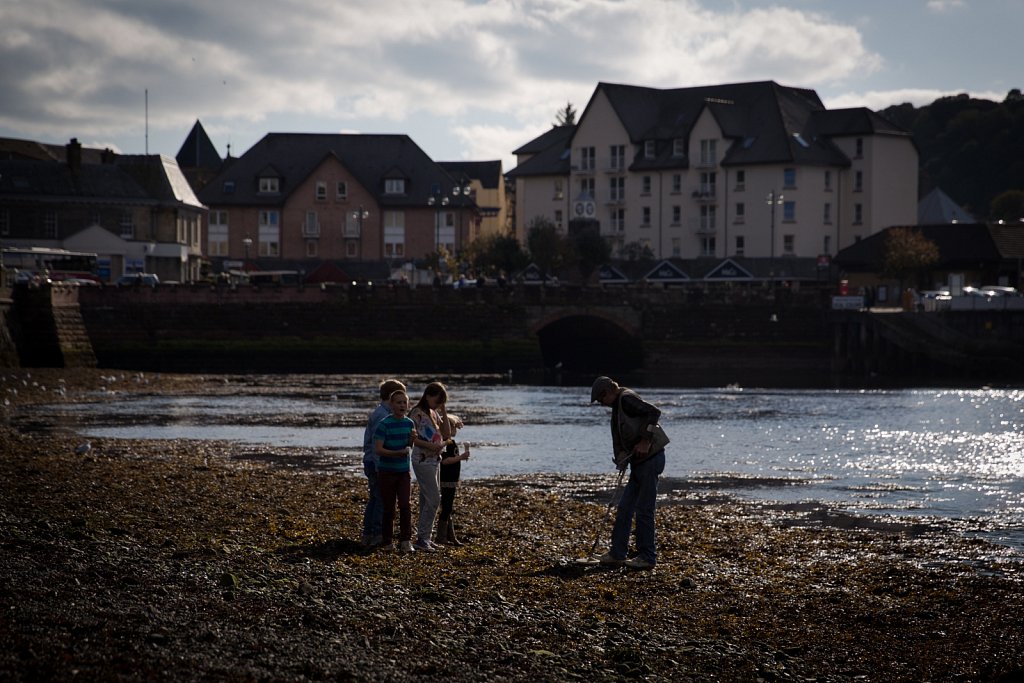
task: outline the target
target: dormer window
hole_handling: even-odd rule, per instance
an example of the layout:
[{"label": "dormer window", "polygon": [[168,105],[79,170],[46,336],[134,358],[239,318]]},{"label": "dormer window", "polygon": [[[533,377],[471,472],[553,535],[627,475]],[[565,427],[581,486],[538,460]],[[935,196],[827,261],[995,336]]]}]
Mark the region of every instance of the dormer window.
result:
[{"label": "dormer window", "polygon": [[232,180],[228,180],[223,182],[223,194],[233,194],[235,190],[235,182]]},{"label": "dormer window", "polygon": [[680,138],[674,138],[673,141],[673,148],[672,155],[675,157],[681,157],[685,156],[685,143],[684,139]]},{"label": "dormer window", "polygon": [[656,151],[656,144],[654,140],[646,140],[644,143],[644,157],[650,159],[655,157]]},{"label": "dormer window", "polygon": [[400,195],[405,194],[405,179],[401,178],[395,179],[385,179],[385,194],[394,195]]},{"label": "dormer window", "polygon": [[279,193],[279,179],[275,177],[261,177],[259,180],[259,193],[263,194],[272,193]]}]

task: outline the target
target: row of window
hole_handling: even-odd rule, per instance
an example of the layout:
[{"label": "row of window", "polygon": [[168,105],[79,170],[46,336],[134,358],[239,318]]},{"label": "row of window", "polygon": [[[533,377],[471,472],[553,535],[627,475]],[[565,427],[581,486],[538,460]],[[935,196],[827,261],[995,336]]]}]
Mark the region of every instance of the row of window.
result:
[{"label": "row of window", "polygon": [[[717,205],[709,204],[700,207],[698,228],[702,230],[712,230],[717,228]],[[612,231],[621,232],[625,230],[625,208],[612,208],[609,214]],[[796,213],[797,205],[795,201],[786,200],[782,202],[781,222],[786,223],[796,222]],[[734,205],[733,224],[743,224],[746,218],[745,203],[739,202]],[[644,205],[641,209],[641,228],[648,228],[652,226],[652,208]],[[681,205],[672,205],[671,210],[671,225],[678,226],[682,224],[683,214]],[[825,225],[833,224],[832,203],[824,203],[822,221]],[[856,203],[854,209],[853,224],[861,224],[863,220],[863,204]],[[555,210],[555,221],[556,225],[562,225],[564,215],[562,210]]]},{"label": "row of window", "polygon": [[[699,167],[717,166],[718,162],[717,147],[718,140],[713,138],[699,140]],[[584,172],[596,170],[596,148],[592,146],[581,146],[576,149],[576,169]],[[626,163],[626,146],[621,144],[609,145],[609,170],[624,170]],[[654,159],[657,154],[657,145],[655,140],[645,140],[642,147],[642,155],[644,159]],[[682,138],[673,138],[672,143],[672,156],[678,158],[686,156],[686,141]],[[854,158],[862,158],[864,150],[864,138],[856,138],[855,143]],[[805,149],[811,145],[798,133],[794,133],[792,138]],[[748,138],[743,142],[747,146],[753,143],[754,138]]]},{"label": "row of window", "polygon": [[[280,178],[272,176],[259,177],[258,190],[259,194],[278,194],[280,190]],[[405,194],[405,179],[401,178],[385,179],[385,194],[394,195],[400,195]],[[315,185],[314,196],[316,200],[325,201],[328,196],[328,183],[324,181],[317,181]],[[348,196],[348,186],[346,181],[337,181],[334,186],[334,197],[339,200],[346,200]],[[235,189],[235,180],[226,180],[222,188],[224,194],[233,194]]]},{"label": "row of window", "polygon": [[[258,240],[254,245],[256,249],[255,255],[263,257],[275,257],[280,255],[280,212],[276,210],[261,210],[258,216]],[[405,216],[404,211],[383,211],[383,239],[385,257],[404,258],[406,237]],[[229,213],[222,210],[211,210],[209,214],[208,251],[210,256],[228,256]],[[441,212],[435,226],[435,247],[444,247],[451,253],[455,252],[456,217],[454,212]],[[307,211],[302,226],[302,233],[306,240],[306,257],[316,256],[318,249],[316,238],[322,233],[317,211]],[[343,235],[350,238],[361,238],[361,223],[359,217],[346,213]],[[359,242],[355,239],[346,240],[346,254],[350,257],[357,257]]]},{"label": "row of window", "polygon": [[[175,220],[176,242],[184,244],[190,244],[194,243],[199,232],[199,222],[198,215],[187,215],[179,214]],[[118,228],[118,233],[121,239],[136,239],[136,230],[135,213],[128,208],[120,212]],[[59,228],[58,211],[51,209],[43,212],[43,239],[59,239]],[[0,235],[9,237],[11,228],[10,211],[6,209],[0,212]],[[98,211],[93,211],[89,218],[89,225],[103,225],[102,214]]]},{"label": "row of window", "polygon": [[[693,193],[699,197],[714,197],[717,190],[717,173],[713,171],[704,171],[699,174],[699,186]],[[626,176],[614,176],[609,179],[609,202],[625,201]],[[783,171],[783,190],[793,190],[797,189],[797,169],[786,167]],[[594,177],[584,177],[579,179],[579,192],[596,198],[595,189],[596,185]],[[678,173],[671,176],[670,194],[682,194],[683,175]],[[734,174],[734,191],[740,192],[745,190],[745,170],[736,170]],[[652,194],[652,175],[642,175],[640,196],[648,196]],[[854,172],[854,192],[863,192],[863,172],[858,170]],[[832,170],[825,170],[823,177],[823,191],[832,192]],[[564,196],[562,179],[555,179],[554,184],[554,200],[562,200]]]},{"label": "row of window", "polygon": [[[577,161],[576,168],[580,171],[596,171],[596,148],[592,146],[582,146],[577,149],[576,157]],[[700,150],[699,165],[705,167],[717,165],[717,139],[702,139],[699,143]],[[626,165],[626,146],[621,144],[609,145],[609,170],[623,170]],[[672,156],[678,158],[686,156],[686,143],[684,138],[674,138],[672,142]],[[654,159],[657,154],[657,145],[655,140],[647,140],[643,142],[642,155],[644,159]]]}]

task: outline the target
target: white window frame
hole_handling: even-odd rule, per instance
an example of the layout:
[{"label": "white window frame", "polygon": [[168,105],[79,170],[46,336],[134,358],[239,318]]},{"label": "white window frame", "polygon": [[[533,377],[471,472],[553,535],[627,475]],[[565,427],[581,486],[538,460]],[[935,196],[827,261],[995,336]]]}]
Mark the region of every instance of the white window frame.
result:
[{"label": "white window frame", "polygon": [[797,220],[796,215],[796,202],[792,200],[784,200],[783,205],[783,211],[782,222],[794,222]]},{"label": "white window frame", "polygon": [[[305,213],[305,218],[302,225],[302,233],[304,237],[320,237],[320,226],[317,211],[311,210],[307,210]],[[326,190],[326,185],[324,189]]]},{"label": "white window frame", "polygon": [[714,230],[717,226],[717,206],[713,204],[705,204],[700,207],[700,218],[699,223],[701,230]]},{"label": "white window frame", "polygon": [[745,236],[739,235],[735,237],[735,256],[743,256],[745,253]]},{"label": "white window frame", "polygon": [[405,256],[405,213],[402,211],[384,211],[384,256],[387,258],[400,258]]},{"label": "white window frame", "polygon": [[625,145],[610,145],[609,151],[610,155],[610,162],[609,166],[611,170],[622,170],[625,166]]},{"label": "white window frame", "polygon": [[680,194],[682,191],[682,175],[677,173],[672,175],[671,184],[671,194]]},{"label": "white window frame", "polygon": [[702,139],[700,142],[700,166],[704,167],[717,166],[717,139]]},{"label": "white window frame", "polygon": [[650,227],[652,218],[652,214],[651,207],[647,206],[643,206],[642,209],[641,227]]},{"label": "white window frame", "polygon": [[259,194],[274,194],[279,193],[279,179],[276,177],[268,176],[266,177],[260,177],[259,182]]},{"label": "white window frame", "polygon": [[641,195],[650,195],[652,188],[652,180],[650,175],[642,175],[642,180]]},{"label": "white window frame", "polygon": [[644,157],[647,159],[653,159],[656,154],[656,140],[644,140]]},{"label": "white window frame", "polygon": [[405,194],[405,178],[393,178],[385,180],[385,194],[392,195],[401,195]]},{"label": "white window frame", "polygon": [[783,187],[786,189],[794,189],[797,185],[797,171],[795,167],[787,167],[783,169]]},{"label": "white window frame", "polygon": [[614,176],[609,179],[609,195],[610,201],[623,201],[625,198],[625,176]]},{"label": "white window frame", "polygon": [[346,181],[338,181],[336,184],[336,199],[343,200],[347,200],[348,196],[348,190]]},{"label": "white window frame", "polygon": [[745,222],[745,202],[737,202],[735,206],[734,223],[741,224]]},{"label": "white window frame", "polygon": [[680,205],[673,205],[671,210],[672,212],[672,225],[680,225],[682,218],[682,209]]},{"label": "white window frame", "polygon": [[123,239],[134,239],[135,235],[135,230],[134,215],[132,211],[128,209],[124,209],[121,213],[119,220],[119,236]]},{"label": "white window frame", "polygon": [[735,184],[734,191],[745,191],[745,170],[737,170],[735,173]]},{"label": "white window frame", "polygon": [[326,181],[316,181],[315,192],[315,199],[319,201],[323,201],[327,199],[327,186]]},{"label": "white window frame", "polygon": [[278,211],[274,210],[261,210],[259,214],[258,237],[258,255],[262,257],[275,257],[280,255],[280,215]]},{"label": "white window frame", "polygon": [[791,234],[783,234],[783,253],[789,255],[795,254],[795,235]]},{"label": "white window frame", "polygon": [[672,157],[681,157],[685,156],[686,150],[685,139],[681,138],[673,138]]}]

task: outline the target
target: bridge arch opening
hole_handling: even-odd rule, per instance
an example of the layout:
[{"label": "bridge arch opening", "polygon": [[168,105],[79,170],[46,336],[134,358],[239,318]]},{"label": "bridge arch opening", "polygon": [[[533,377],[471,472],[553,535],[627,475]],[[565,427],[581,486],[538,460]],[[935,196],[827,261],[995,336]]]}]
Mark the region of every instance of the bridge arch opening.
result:
[{"label": "bridge arch opening", "polygon": [[593,374],[621,373],[640,368],[643,363],[643,351],[641,341],[619,326],[601,317],[581,315],[570,315],[551,322],[536,332],[545,366],[549,368],[561,367],[564,372],[572,373]]}]

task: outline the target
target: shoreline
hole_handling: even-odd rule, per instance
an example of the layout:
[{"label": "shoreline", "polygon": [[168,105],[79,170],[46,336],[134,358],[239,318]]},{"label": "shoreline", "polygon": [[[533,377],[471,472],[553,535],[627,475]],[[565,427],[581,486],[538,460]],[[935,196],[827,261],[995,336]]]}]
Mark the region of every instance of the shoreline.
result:
[{"label": "shoreline", "polygon": [[[803,506],[767,506],[684,492],[658,510],[659,564],[649,573],[577,566],[601,528],[607,499],[578,500],[554,485],[596,488],[601,476],[464,483],[456,500],[456,522],[468,545],[433,555],[364,551],[357,542],[364,495],[361,476],[280,468],[246,458],[244,450],[230,443],[104,439],[85,454],[74,453],[81,440],[70,434],[19,433],[4,425],[0,430],[0,677],[8,680],[145,680],[560,681],[564,680],[737,681],[1012,681],[1024,676],[1024,567],[996,546],[938,528],[847,524],[826,509]],[[183,391],[189,380],[166,376],[146,391]],[[64,381],[67,394],[96,387],[94,374]],[[22,385],[17,405],[30,406],[43,391]]]}]

